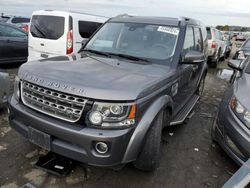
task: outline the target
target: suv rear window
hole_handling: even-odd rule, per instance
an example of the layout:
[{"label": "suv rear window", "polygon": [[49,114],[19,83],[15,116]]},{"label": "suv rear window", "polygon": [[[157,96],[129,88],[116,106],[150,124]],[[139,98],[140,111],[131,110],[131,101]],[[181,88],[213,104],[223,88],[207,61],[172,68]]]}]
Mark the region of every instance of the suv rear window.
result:
[{"label": "suv rear window", "polygon": [[211,29],[210,28],[206,28],[207,32],[207,36],[208,40],[212,39],[211,33]]},{"label": "suv rear window", "polygon": [[92,22],[83,21],[79,21],[78,23],[79,27],[79,33],[82,38],[90,38],[93,33],[102,25],[102,23]]},{"label": "suv rear window", "polygon": [[29,23],[30,21],[30,19],[28,18],[14,18],[10,21],[13,23]]},{"label": "suv rear window", "polygon": [[30,31],[33,37],[40,38],[56,40],[63,36],[64,32],[65,18],[63,17],[56,16],[38,15],[34,15],[32,18],[30,29]]}]

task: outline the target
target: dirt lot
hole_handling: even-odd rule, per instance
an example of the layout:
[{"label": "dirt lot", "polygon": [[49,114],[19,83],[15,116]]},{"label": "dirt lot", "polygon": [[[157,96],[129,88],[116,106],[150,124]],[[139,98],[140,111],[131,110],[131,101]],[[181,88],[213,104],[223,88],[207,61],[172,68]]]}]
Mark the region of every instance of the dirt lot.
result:
[{"label": "dirt lot", "polygon": [[[0,111],[0,187],[19,187],[29,183],[37,187],[120,187],[169,187],[173,188],[186,187],[190,188],[211,187],[221,187],[231,176],[238,168],[234,162],[230,159],[220,147],[212,143],[210,137],[210,129],[218,108],[219,103],[227,82],[217,76],[218,70],[210,68],[206,80],[205,92],[203,96],[196,106],[186,123],[178,126],[167,128],[163,131],[162,144],[161,166],[155,173],[146,173],[136,170],[132,165],[128,165],[121,171],[91,167],[78,166],[66,177],[56,177],[34,167],[33,165],[44,152],[24,139],[9,127],[8,120],[6,112]],[[224,62],[219,65],[219,71],[226,67],[226,63]],[[12,68],[11,72],[13,76],[16,70]]]}]

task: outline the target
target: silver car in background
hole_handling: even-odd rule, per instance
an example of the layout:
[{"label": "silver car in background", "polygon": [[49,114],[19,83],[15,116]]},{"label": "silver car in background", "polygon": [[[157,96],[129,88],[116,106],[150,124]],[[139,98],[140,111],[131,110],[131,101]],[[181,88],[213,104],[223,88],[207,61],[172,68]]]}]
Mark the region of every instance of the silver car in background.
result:
[{"label": "silver car in background", "polygon": [[213,67],[217,67],[218,64],[221,58],[222,60],[225,58],[226,48],[225,42],[223,40],[222,34],[220,31],[213,27],[206,27],[208,36],[208,59],[211,64]]},{"label": "silver car in background", "polygon": [[0,109],[1,109],[6,105],[9,94],[10,88],[10,83],[9,74],[6,72],[2,70],[0,70]]}]

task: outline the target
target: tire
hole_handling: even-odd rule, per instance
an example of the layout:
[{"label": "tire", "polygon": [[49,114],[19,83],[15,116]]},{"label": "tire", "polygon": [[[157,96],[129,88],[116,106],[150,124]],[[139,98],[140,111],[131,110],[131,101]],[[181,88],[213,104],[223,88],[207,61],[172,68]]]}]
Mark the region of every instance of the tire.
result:
[{"label": "tire", "polygon": [[218,65],[220,60],[220,56],[221,50],[219,49],[216,60],[213,62],[211,63],[213,64],[211,64],[213,68],[217,68]]},{"label": "tire", "polygon": [[204,92],[205,82],[205,74],[204,74],[201,79],[198,86],[196,91],[195,94],[199,95],[197,96],[202,96],[203,92]]},{"label": "tire", "polygon": [[144,144],[142,146],[141,151],[138,156],[135,162],[134,161],[134,165],[137,169],[145,171],[152,171],[156,170],[159,166],[160,160],[161,137],[163,120],[163,112],[160,112],[155,119],[149,130],[146,135],[144,142]]},{"label": "tire", "polygon": [[221,61],[225,61],[225,53],[224,56],[220,58]]},{"label": "tire", "polygon": [[[215,135],[215,122],[213,122],[211,129],[211,139],[214,143],[218,143],[218,142]],[[216,121],[216,120],[217,119],[213,120]]]}]

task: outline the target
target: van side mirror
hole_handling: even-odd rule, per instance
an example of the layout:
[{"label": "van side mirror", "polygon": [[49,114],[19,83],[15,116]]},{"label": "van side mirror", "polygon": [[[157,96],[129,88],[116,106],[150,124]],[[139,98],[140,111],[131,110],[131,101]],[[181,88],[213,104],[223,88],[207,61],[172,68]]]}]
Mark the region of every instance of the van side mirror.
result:
[{"label": "van side mirror", "polygon": [[205,57],[203,53],[197,51],[192,50],[188,51],[187,53],[185,53],[181,62],[183,64],[198,64],[205,61]]},{"label": "van side mirror", "polygon": [[244,63],[241,63],[244,61],[240,60],[231,60],[228,62],[228,66],[234,70],[241,71],[242,71],[244,67],[243,66]]}]

